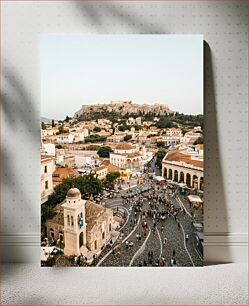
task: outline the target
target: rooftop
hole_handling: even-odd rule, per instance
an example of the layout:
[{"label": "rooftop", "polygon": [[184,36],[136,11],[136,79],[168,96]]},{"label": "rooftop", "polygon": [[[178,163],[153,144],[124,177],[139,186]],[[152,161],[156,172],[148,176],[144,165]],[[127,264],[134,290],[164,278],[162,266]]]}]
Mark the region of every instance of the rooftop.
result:
[{"label": "rooftop", "polygon": [[190,165],[200,168],[203,168],[203,160],[197,160],[191,159],[191,155],[187,154],[180,153],[180,151],[179,150],[175,150],[167,153],[166,157],[164,159],[165,162],[169,161],[172,162],[183,162]]},{"label": "rooftop", "polygon": [[115,148],[115,149],[120,150],[129,150],[133,149],[133,148],[132,144],[126,142],[122,142],[118,144]]}]

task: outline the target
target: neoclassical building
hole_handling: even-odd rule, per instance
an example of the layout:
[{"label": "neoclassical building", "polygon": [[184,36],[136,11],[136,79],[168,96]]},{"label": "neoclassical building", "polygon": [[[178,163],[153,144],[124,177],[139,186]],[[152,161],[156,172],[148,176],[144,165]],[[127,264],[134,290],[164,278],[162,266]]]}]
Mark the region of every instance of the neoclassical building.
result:
[{"label": "neoclassical building", "polygon": [[180,183],[185,183],[188,187],[192,188],[196,188],[198,190],[203,190],[204,186],[203,156],[203,145],[196,145],[198,146],[193,146],[189,148],[182,149],[178,148],[167,152],[162,162],[162,174],[164,178]]},{"label": "neoclassical building", "polygon": [[143,156],[140,152],[138,147],[126,142],[122,142],[117,145],[116,146],[113,153],[112,151],[110,154],[110,163],[113,165],[118,167],[122,169],[130,169],[137,168],[141,167],[141,163]]},{"label": "neoclassical building", "polygon": [[57,205],[55,209],[56,215],[50,220],[46,221],[47,234],[50,238],[63,240],[64,244],[64,254],[67,256],[83,254],[87,258],[89,262],[91,262],[94,254],[100,254],[103,247],[112,237],[118,234],[115,229],[118,224],[114,218],[112,209],[105,208],[98,204],[97,204],[90,200],[82,200],[80,190],[76,188],[70,188],[65,199],[62,203]]}]

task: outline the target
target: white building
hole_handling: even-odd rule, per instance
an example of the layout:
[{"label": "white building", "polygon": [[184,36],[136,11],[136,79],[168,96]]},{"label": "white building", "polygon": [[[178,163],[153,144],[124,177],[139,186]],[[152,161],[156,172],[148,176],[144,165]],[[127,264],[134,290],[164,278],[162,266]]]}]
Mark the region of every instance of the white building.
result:
[{"label": "white building", "polygon": [[110,152],[110,163],[113,165],[118,167],[122,169],[126,169],[139,168],[141,167],[142,154],[140,152],[138,147],[134,146],[129,143],[123,142],[121,143],[120,143],[115,147],[114,152]]},{"label": "white building", "polygon": [[73,143],[74,141],[75,135],[72,133],[65,133],[57,135],[56,140],[57,144],[64,144]]},{"label": "white building", "polygon": [[100,166],[95,168],[95,172],[98,177],[98,179],[103,180],[105,179],[108,172],[107,167],[103,165]]},{"label": "white building", "polygon": [[182,137],[182,133],[181,129],[177,128],[168,128],[166,131],[166,136],[170,136],[170,137],[174,136],[178,137]]},{"label": "white building", "polygon": [[204,186],[203,156],[203,145],[199,145],[197,146],[187,147],[184,149],[178,148],[174,150],[167,152],[162,162],[162,173],[163,177],[167,179],[172,180],[178,183],[184,183],[191,188],[195,188],[199,190],[203,190]]},{"label": "white building", "polygon": [[55,161],[53,157],[45,155],[42,155],[41,158],[41,204],[42,204],[48,200],[48,196],[53,192],[53,188],[52,175],[55,169]]}]

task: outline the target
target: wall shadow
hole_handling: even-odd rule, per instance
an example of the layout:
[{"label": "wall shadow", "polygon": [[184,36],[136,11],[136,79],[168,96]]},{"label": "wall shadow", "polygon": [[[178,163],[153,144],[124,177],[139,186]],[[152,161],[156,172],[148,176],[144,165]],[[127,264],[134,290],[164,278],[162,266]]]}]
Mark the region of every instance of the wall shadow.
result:
[{"label": "wall shadow", "polygon": [[[12,257],[18,257],[20,261],[25,261],[26,256],[24,246],[26,241],[20,241],[18,234],[24,232],[33,234],[35,232],[39,232],[39,214],[36,209],[39,207],[39,194],[37,194],[38,203],[34,203],[32,196],[27,190],[33,190],[39,181],[36,182],[32,176],[33,166],[28,159],[22,160],[23,156],[30,156],[23,153],[27,153],[34,146],[39,153],[39,144],[38,140],[40,136],[39,129],[40,120],[35,109],[35,104],[22,78],[15,69],[6,64],[2,69],[1,74],[2,79],[1,98],[1,107],[2,127],[1,125],[2,139],[6,140],[1,147],[1,161],[2,165],[1,170],[2,180],[1,211],[1,260],[7,260],[12,261]],[[25,219],[24,230],[13,228],[13,224],[20,224],[20,220],[26,215],[25,212],[28,212],[28,218]],[[10,250],[16,251],[18,248],[18,256],[11,256],[14,254],[9,254]],[[18,143],[13,142],[18,138],[11,139],[11,135],[18,135],[19,138]],[[22,138],[26,146],[22,148]],[[36,169],[39,173],[39,163]],[[27,146],[27,138],[30,145]],[[38,184],[37,190],[40,189]],[[17,244],[14,242],[18,239]]]},{"label": "wall shadow", "polygon": [[[102,30],[107,30],[102,23],[102,19],[103,17],[108,19],[108,23],[110,22],[114,22],[114,28],[116,20],[120,24],[124,25],[125,29],[136,31],[137,32],[133,34],[167,34],[165,29],[154,24],[153,20],[142,20],[140,16],[128,11],[123,5],[122,8],[117,8],[115,3],[113,2],[108,5],[98,5],[97,3],[93,4],[89,2],[87,3],[82,2],[78,1],[74,2],[77,12],[80,12],[82,16],[82,20],[88,19],[87,20],[90,24],[94,25],[97,30],[98,30],[101,34]],[[104,24],[107,22],[105,20]]]},{"label": "wall shadow", "polygon": [[[226,198],[224,188],[224,179],[222,171],[220,145],[218,131],[217,106],[214,81],[214,69],[212,57],[212,52],[210,47],[206,41],[204,41],[204,128],[205,150],[204,170],[205,172],[204,203],[205,203],[204,210],[204,243],[210,237],[218,235],[219,236],[228,234],[228,216],[226,204]],[[218,220],[216,215],[218,211],[222,211],[223,215],[222,226],[222,232],[216,221]],[[208,257],[204,246],[204,265],[214,264],[215,262]],[[227,258],[226,262],[230,262],[229,246],[227,249]],[[219,261],[215,263],[223,263]]]}]

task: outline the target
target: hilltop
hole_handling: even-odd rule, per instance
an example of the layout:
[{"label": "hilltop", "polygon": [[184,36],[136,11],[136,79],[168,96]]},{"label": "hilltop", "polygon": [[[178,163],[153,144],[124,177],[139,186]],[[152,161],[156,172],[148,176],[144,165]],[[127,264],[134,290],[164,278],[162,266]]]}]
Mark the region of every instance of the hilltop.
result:
[{"label": "hilltop", "polygon": [[115,117],[122,118],[127,118],[130,116],[134,116],[134,117],[147,115],[152,114],[156,116],[174,115],[176,111],[172,111],[166,104],[162,104],[156,103],[151,105],[149,104],[138,104],[131,101],[111,101],[110,103],[104,104],[86,105],[82,105],[81,109],[74,114],[74,118],[80,121],[85,120],[92,120],[101,118],[106,117],[104,118],[108,119]]}]

